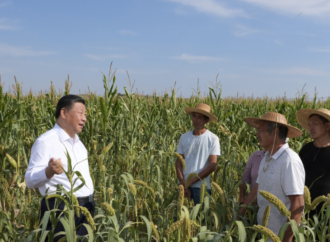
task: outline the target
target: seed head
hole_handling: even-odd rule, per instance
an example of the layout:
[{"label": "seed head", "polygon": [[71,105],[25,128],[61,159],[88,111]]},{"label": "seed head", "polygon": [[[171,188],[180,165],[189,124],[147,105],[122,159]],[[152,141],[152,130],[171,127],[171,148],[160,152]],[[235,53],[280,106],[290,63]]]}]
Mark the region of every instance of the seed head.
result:
[{"label": "seed head", "polygon": [[128,187],[133,196],[136,196],[137,195],[137,191],[135,185],[131,183],[128,183]]},{"label": "seed head", "polygon": [[134,184],[144,186],[151,194],[154,200],[156,197],[155,193],[154,191],[151,187],[147,185],[148,184],[140,180],[134,180]]},{"label": "seed head", "polygon": [[68,199],[66,199],[62,196],[58,194],[50,194],[52,195],[48,195],[46,198],[47,200],[51,198],[56,198],[62,201],[63,202],[64,202],[67,207],[71,207],[70,206],[67,200]]},{"label": "seed head", "polygon": [[187,188],[189,184],[191,179],[195,177],[198,177],[198,174],[196,173],[191,173],[187,176],[185,188]]},{"label": "seed head", "polygon": [[287,217],[288,218],[290,218],[291,212],[289,211],[288,210],[282,201],[277,198],[277,197],[270,193],[266,191],[262,190],[258,192],[261,194],[259,195],[261,195],[267,200],[271,203],[279,210],[280,214]]},{"label": "seed head", "polygon": [[265,235],[273,241],[276,242],[281,242],[281,240],[279,238],[274,232],[267,228],[263,226],[259,225],[255,225],[251,228],[254,230],[264,235]]},{"label": "seed head", "polygon": [[212,181],[212,186],[216,192],[217,193],[218,193],[222,206],[225,206],[226,205],[226,201],[224,193],[220,186],[217,183],[213,182]]},{"label": "seed head", "polygon": [[267,206],[264,212],[262,220],[262,226],[266,227],[268,226],[268,222],[270,214],[270,209],[271,209],[270,205],[267,205]]},{"label": "seed head", "polygon": [[94,220],[93,219],[93,218],[87,208],[83,207],[84,206],[79,206],[83,215],[86,217],[87,221],[94,230],[96,229]]},{"label": "seed head", "polygon": [[178,190],[178,203],[177,201],[178,210],[180,210],[184,203],[184,189],[183,185],[179,185]]},{"label": "seed head", "polygon": [[326,201],[327,199],[327,197],[323,195],[321,196],[320,196],[314,199],[311,205],[311,210],[313,210],[322,202]]},{"label": "seed head", "polygon": [[79,202],[76,196],[74,195],[72,195],[72,205],[74,206],[75,210],[77,216],[80,217],[80,215]]},{"label": "seed head", "polygon": [[184,216],[182,228],[183,242],[189,242],[191,235],[191,226],[189,218],[185,217]]},{"label": "seed head", "polygon": [[112,206],[108,203],[107,202],[103,202],[101,205],[101,208],[105,210],[107,215],[110,216],[111,216],[115,215],[115,211]]},{"label": "seed head", "polygon": [[155,223],[151,222],[150,223],[152,230],[152,232],[154,235],[157,241],[161,240],[160,239],[159,232],[158,234],[157,226],[153,224]]},{"label": "seed head", "polygon": [[182,154],[180,154],[176,152],[174,153],[177,158],[179,158],[181,165],[183,170],[185,171],[186,167],[186,165],[185,161],[181,155]]},{"label": "seed head", "polygon": [[181,227],[183,223],[183,220],[184,219],[180,220],[174,223],[165,231],[165,235],[168,235],[172,233],[177,229]]},{"label": "seed head", "polygon": [[205,190],[205,185],[203,182],[200,189],[200,204],[203,204],[204,200]]},{"label": "seed head", "polygon": [[310,211],[311,205],[311,199],[310,192],[307,186],[305,186],[304,189],[304,197],[305,211],[308,212]]},{"label": "seed head", "polygon": [[111,201],[113,192],[113,189],[112,188],[108,188],[107,191],[109,201]]},{"label": "seed head", "polygon": [[7,152],[6,154],[7,160],[8,160],[12,167],[16,169],[17,168],[17,164],[13,157],[11,157]]}]

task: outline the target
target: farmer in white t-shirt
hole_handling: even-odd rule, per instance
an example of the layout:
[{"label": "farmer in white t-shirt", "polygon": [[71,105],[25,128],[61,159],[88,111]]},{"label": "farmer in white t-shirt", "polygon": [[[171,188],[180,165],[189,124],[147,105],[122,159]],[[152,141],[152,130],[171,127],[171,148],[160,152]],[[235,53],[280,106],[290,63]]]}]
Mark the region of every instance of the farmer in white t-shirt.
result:
[{"label": "farmer in white t-shirt", "polygon": [[[261,118],[245,118],[244,121],[251,126],[256,128],[257,132],[256,136],[259,142],[259,145],[267,151],[262,160],[259,169],[259,174],[254,188],[244,202],[245,205],[250,204],[257,195],[257,200],[259,208],[257,216],[258,224],[262,224],[263,215],[267,205],[271,206],[268,224],[268,228],[278,235],[280,229],[282,225],[288,222],[288,218],[280,214],[279,210],[275,207],[258,192],[262,190],[269,192],[274,195],[284,203],[286,207],[291,213],[290,219],[294,219],[298,225],[301,221],[304,205],[304,195],[305,171],[300,158],[297,153],[292,150],[286,142],[286,138],[292,138],[301,136],[302,132],[298,129],[288,124],[286,118],[281,114],[273,112],[265,113]],[[285,233],[282,242],[288,242],[292,240],[293,236],[290,226]],[[244,215],[245,211],[243,207],[240,212]]]},{"label": "farmer in white t-shirt", "polygon": [[195,205],[200,203],[200,189],[203,179],[205,178],[207,182],[207,189],[209,193],[211,192],[209,175],[215,170],[218,156],[220,156],[220,147],[219,138],[213,133],[206,129],[205,125],[209,122],[213,122],[217,121],[217,117],[210,113],[212,107],[202,103],[198,103],[195,108],[185,108],[185,112],[191,115],[194,130],[181,135],[177,151],[177,153],[181,154],[185,160],[186,168],[184,171],[178,157],[176,163],[176,170],[179,183],[185,187],[187,176],[191,173],[197,173],[198,176],[191,179],[185,190],[185,197],[193,199]]}]

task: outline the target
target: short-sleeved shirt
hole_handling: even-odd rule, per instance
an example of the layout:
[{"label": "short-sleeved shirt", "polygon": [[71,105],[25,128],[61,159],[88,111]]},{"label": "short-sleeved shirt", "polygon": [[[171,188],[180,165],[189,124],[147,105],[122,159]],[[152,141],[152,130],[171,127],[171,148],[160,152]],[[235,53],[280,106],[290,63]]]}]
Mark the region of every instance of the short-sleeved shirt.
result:
[{"label": "short-sleeved shirt", "polygon": [[[193,135],[193,131],[190,131],[182,135],[181,135],[177,151],[178,154],[183,154],[185,158],[186,168],[183,172],[184,179],[186,180],[187,176],[191,173],[197,173],[197,174],[203,170],[208,166],[209,162],[209,155],[215,155],[220,156],[220,147],[219,138],[215,134],[208,130],[201,135],[197,136]],[[201,187],[202,181],[198,181],[191,186],[199,189]],[[206,178],[208,190],[210,188],[210,181],[209,176]]]},{"label": "short-sleeved shirt", "polygon": [[306,183],[305,181],[306,186],[310,188],[311,197],[313,201],[316,197],[330,193],[330,146],[326,147],[319,148],[314,146],[313,141],[303,146],[299,154],[304,166],[306,174]]},{"label": "short-sleeved shirt", "polygon": [[[288,195],[303,195],[304,191],[305,177],[305,171],[300,158],[297,153],[290,149],[288,144],[286,143],[270,158],[272,158],[268,163],[266,160],[269,155],[268,150],[265,154],[261,162],[257,182],[259,191],[264,190],[274,195],[283,202],[289,210],[291,203]],[[258,223],[262,225],[262,218],[267,205],[271,205],[270,215],[269,217],[268,228],[278,235],[279,230],[282,225],[287,222],[287,218],[285,216],[281,215],[277,208],[270,203],[262,196],[258,192],[257,202],[258,200],[259,210],[257,216]]]},{"label": "short-sleeved shirt", "polygon": [[249,184],[250,184],[251,191],[252,190],[256,183],[258,176],[260,164],[265,152],[263,151],[256,151],[250,156],[244,170],[242,178],[243,182]]},{"label": "short-sleeved shirt", "polygon": [[[313,142],[310,142],[302,147],[299,153],[299,155],[303,163],[305,170],[306,174],[306,178],[305,185],[309,188],[311,196],[312,201],[317,197],[323,195],[327,195],[330,191],[330,146],[319,148],[314,146]],[[315,210],[311,211],[309,215],[318,214],[323,204],[321,203]]]}]

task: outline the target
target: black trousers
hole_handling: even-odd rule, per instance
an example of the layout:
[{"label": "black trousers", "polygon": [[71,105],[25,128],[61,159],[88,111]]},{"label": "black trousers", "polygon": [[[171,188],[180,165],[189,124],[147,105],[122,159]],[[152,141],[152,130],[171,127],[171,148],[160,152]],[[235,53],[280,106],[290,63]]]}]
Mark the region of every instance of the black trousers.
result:
[{"label": "black trousers", "polygon": [[[76,227],[80,225],[81,225],[76,231],[77,236],[78,235],[84,235],[88,234],[87,230],[86,230],[85,226],[82,225],[83,223],[88,224],[86,217],[81,213],[80,214],[79,218],[76,213],[75,216],[75,223]],[[95,207],[95,203],[94,201],[90,202],[86,201],[88,202],[82,203],[79,202],[79,205],[87,208],[93,217],[94,215]],[[46,211],[49,211],[44,197],[41,202],[41,208],[40,221],[41,221]],[[65,231],[63,226],[61,222],[59,221],[54,231],[54,235],[59,232],[64,231]],[[56,212],[56,217],[60,216],[61,212],[62,211],[63,211],[65,205],[63,201],[58,205],[57,209],[61,210]],[[48,198],[49,209],[51,210],[55,208],[55,198],[50,198],[49,200]],[[50,221],[48,221],[46,230],[52,230],[52,225]],[[53,241],[57,241],[61,238],[66,236],[63,235],[59,235],[61,236],[56,236]],[[45,241],[49,241],[51,240],[47,240]]]}]

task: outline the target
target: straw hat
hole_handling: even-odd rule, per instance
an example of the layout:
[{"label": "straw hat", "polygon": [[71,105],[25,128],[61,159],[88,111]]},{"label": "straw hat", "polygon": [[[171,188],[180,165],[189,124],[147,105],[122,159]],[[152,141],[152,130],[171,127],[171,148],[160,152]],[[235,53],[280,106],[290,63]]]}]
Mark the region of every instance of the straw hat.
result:
[{"label": "straw hat", "polygon": [[292,126],[288,124],[286,118],[281,114],[274,112],[267,112],[269,113],[265,113],[261,118],[258,118],[248,117],[243,120],[249,125],[255,128],[258,128],[261,121],[269,121],[277,123],[285,126],[288,128],[288,132],[287,137],[289,138],[293,138],[298,137],[302,135],[302,131],[297,128]]},{"label": "straw hat", "polygon": [[192,107],[188,107],[184,109],[186,113],[192,115],[193,112],[199,113],[204,115],[208,117],[209,117],[210,121],[212,121],[214,122],[218,120],[218,118],[212,114],[211,113],[211,107],[209,105],[202,103],[198,103],[195,108]]},{"label": "straw hat", "polygon": [[308,130],[308,124],[309,118],[312,114],[316,114],[321,116],[330,121],[330,110],[324,108],[323,108],[316,109],[302,109],[298,111],[297,110],[296,117],[298,122],[307,132]]}]

